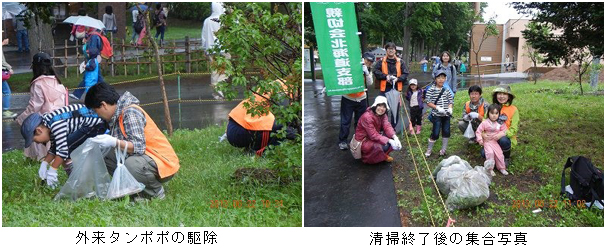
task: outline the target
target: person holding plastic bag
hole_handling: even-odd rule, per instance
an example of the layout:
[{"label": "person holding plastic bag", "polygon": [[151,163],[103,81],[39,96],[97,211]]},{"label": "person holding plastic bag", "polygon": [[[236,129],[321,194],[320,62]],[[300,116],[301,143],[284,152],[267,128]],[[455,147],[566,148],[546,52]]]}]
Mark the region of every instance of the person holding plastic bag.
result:
[{"label": "person holding plastic bag", "polygon": [[364,114],[361,117],[354,136],[354,140],[361,142],[361,161],[367,164],[376,164],[384,161],[391,162],[395,159],[388,155],[394,150],[400,150],[402,146],[391,125],[386,114],[388,112],[389,108],[386,97],[382,96],[377,96],[372,106],[368,108]]},{"label": "person holding plastic bag", "polygon": [[[462,120],[458,120],[458,127],[462,133],[465,133],[465,137],[469,138],[469,143],[476,143],[475,133],[478,127],[484,119],[485,115],[485,111],[489,105],[482,97],[482,88],[477,85],[472,85],[468,90],[470,100],[465,103],[463,107]],[[471,127],[471,133],[470,137],[467,137],[466,131],[468,131],[469,123]]]},{"label": "person holding plastic bag", "polygon": [[[103,148],[127,148],[128,155],[125,159],[124,165],[137,181],[145,185],[145,189],[139,193],[139,197],[164,199],[165,195],[163,184],[173,178],[180,167],[179,160],[171,145],[161,131],[150,117],[139,105],[139,100],[128,91],[121,96],[108,83],[100,82],[89,89],[85,99],[86,107],[93,109],[104,120],[109,123],[110,134],[101,135],[91,139]],[[104,159],[109,173],[113,176],[118,164],[115,153],[108,153]]]},{"label": "person holding plastic bag", "polygon": [[453,110],[452,111],[454,97],[453,93],[443,85],[446,79],[446,73],[443,69],[436,72],[435,84],[431,86],[427,92],[425,100],[428,107],[432,108],[429,118],[433,125],[432,131],[428,143],[428,148],[424,156],[429,157],[432,153],[432,149],[436,141],[439,137],[440,131],[442,132],[442,147],[438,154],[441,156],[445,156],[450,134],[450,121]]},{"label": "person holding plastic bag", "polygon": [[41,179],[46,180],[47,185],[54,189],[58,184],[58,177],[57,170],[62,163],[68,176],[71,172],[71,161],[68,161],[72,152],[87,139],[106,132],[106,126],[102,119],[93,111],[80,104],[73,104],[42,115],[35,113],[30,114],[23,122],[21,128],[21,133],[25,140],[25,148],[29,147],[33,142],[44,143],[52,142],[47,155],[42,162],[38,172]]},{"label": "person holding plastic bag", "polygon": [[[491,104],[487,110],[489,119],[485,119],[480,125],[476,131],[477,142],[484,147],[482,151],[487,160],[495,160],[496,168],[504,175],[508,175],[508,174],[504,160],[504,156],[502,150],[498,144],[497,138],[503,137],[506,133],[506,126],[497,122],[500,115],[501,106],[497,104]],[[495,172],[491,171],[492,176],[495,176]],[[485,136],[486,140],[483,139]]]},{"label": "person holding plastic bag", "polygon": [[[30,97],[28,105],[25,110],[16,118],[16,122],[21,126],[26,118],[33,113],[44,114],[68,105],[67,90],[56,74],[52,66],[52,60],[49,54],[43,52],[39,52],[33,56],[32,65],[33,78],[30,84]],[[24,149],[25,156],[38,161],[44,158],[47,154],[50,145],[46,144],[32,143],[31,146]]]}]

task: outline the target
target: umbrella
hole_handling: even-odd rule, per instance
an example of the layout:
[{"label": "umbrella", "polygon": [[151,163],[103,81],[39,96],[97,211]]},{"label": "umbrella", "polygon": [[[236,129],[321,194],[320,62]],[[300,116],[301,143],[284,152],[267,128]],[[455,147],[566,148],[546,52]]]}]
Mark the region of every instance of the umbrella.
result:
[{"label": "umbrella", "polygon": [[75,25],[85,26],[98,29],[101,30],[105,29],[105,28],[104,24],[100,20],[86,16],[72,16],[64,20],[65,23],[72,23]]},{"label": "umbrella", "polygon": [[[142,11],[146,11],[148,8],[148,6],[143,4],[140,4],[138,5],[139,7]],[[131,12],[135,10],[138,10],[136,5],[132,7],[128,10]]]},{"label": "umbrella", "polygon": [[2,3],[2,14],[3,20],[10,19],[17,15],[22,14],[20,13],[27,9],[25,5],[14,2],[8,2],[6,3]]}]

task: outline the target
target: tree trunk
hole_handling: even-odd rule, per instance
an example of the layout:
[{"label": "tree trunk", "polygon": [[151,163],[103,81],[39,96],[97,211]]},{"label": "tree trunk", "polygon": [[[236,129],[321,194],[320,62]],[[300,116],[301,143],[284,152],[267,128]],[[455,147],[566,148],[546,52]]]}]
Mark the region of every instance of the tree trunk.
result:
[{"label": "tree trunk", "polygon": [[[169,137],[173,135],[173,128],[171,123],[171,119],[167,96],[163,76],[163,66],[162,59],[160,56],[159,48],[155,40],[151,35],[150,22],[151,24],[150,13],[152,11],[147,11],[145,20],[146,24],[146,30],[148,35],[146,36],[148,40],[152,45],[155,56],[156,62],[158,69],[158,74],[160,83],[160,87],[162,94],[164,108],[165,122]],[[139,12],[142,12],[138,6]],[[149,9],[152,10],[151,6]]]},{"label": "tree trunk", "polygon": [[51,49],[54,42],[52,32],[52,28],[50,24],[43,23],[42,20],[38,20],[37,24],[33,18],[30,21],[31,26],[28,30],[28,36],[29,40],[30,48],[32,55],[40,51],[47,52],[45,53],[52,54]]},{"label": "tree trunk", "polygon": [[[403,61],[409,66],[410,60],[410,42],[411,34],[410,36],[411,31],[409,25],[405,25],[404,28],[403,46],[402,57]],[[411,11],[412,11],[413,3],[409,2],[406,5],[404,12],[404,21],[408,21]]]}]

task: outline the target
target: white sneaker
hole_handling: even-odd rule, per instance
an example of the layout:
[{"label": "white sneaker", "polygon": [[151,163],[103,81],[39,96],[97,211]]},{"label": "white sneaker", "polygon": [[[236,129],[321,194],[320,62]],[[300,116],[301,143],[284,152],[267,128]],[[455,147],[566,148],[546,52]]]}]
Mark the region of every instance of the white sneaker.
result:
[{"label": "white sneaker", "polygon": [[11,119],[16,117],[18,115],[8,110],[5,111],[3,111],[2,115],[3,119]]},{"label": "white sneaker", "polygon": [[349,147],[347,143],[345,142],[341,142],[339,143],[339,147],[341,150],[345,150],[349,149]]},{"label": "white sneaker", "polygon": [[505,170],[500,170],[501,173],[506,176],[506,175],[510,174]]},{"label": "white sneaker", "polygon": [[493,170],[489,171],[491,172],[491,176],[493,177],[497,175],[496,174]]},{"label": "white sneaker", "polygon": [[163,186],[162,186],[160,190],[156,195],[154,198],[156,199],[163,200],[165,198],[165,194]]}]

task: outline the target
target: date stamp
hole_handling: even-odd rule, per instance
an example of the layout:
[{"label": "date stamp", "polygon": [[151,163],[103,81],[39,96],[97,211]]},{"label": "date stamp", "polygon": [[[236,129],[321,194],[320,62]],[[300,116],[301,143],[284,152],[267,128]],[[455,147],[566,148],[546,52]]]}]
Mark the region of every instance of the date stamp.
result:
[{"label": "date stamp", "polygon": [[546,208],[570,207],[586,208],[584,200],[580,200],[573,202],[570,200],[549,200],[538,199],[534,200],[512,200],[512,208],[514,209],[529,208],[527,209],[541,208],[539,209]]},{"label": "date stamp", "polygon": [[210,208],[216,209],[225,208],[245,209],[266,208],[279,208],[284,207],[283,200],[225,200],[210,200]]}]

